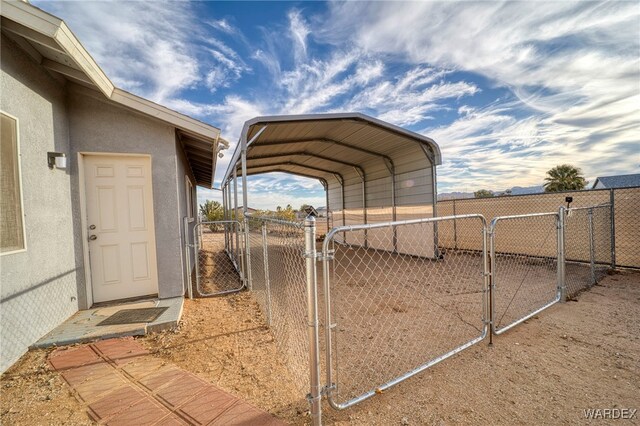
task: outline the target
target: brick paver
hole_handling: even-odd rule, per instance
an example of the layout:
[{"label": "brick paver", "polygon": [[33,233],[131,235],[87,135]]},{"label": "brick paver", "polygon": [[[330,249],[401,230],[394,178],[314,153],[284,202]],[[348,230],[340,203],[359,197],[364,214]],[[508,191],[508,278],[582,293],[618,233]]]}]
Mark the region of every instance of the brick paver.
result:
[{"label": "brick paver", "polygon": [[219,425],[285,425],[269,414],[223,391],[189,372],[150,356],[148,351],[132,338],[121,338],[100,341],[92,344],[56,350],[50,355],[49,363],[52,368],[58,371],[74,390],[78,399],[87,404],[87,411],[90,418],[100,424],[114,425],[140,425],[169,426],[214,424]]},{"label": "brick paver", "polygon": [[124,426],[135,425],[154,425],[168,414],[167,410],[150,397],[146,397],[111,419],[107,421],[107,425],[120,425]]},{"label": "brick paver", "polygon": [[155,395],[172,408],[176,408],[191,399],[207,386],[207,383],[191,374],[188,374],[167,386],[162,387]]},{"label": "brick paver", "polygon": [[223,426],[230,425],[241,426],[253,426],[257,425],[264,426],[271,426],[282,425],[283,423],[277,420],[268,413],[258,409],[245,402],[240,401],[224,412],[212,422],[209,424]]},{"label": "brick paver", "polygon": [[74,368],[91,363],[102,362],[99,356],[88,346],[83,346],[69,349],[56,349],[51,355],[48,362],[57,370],[62,370],[70,368]]},{"label": "brick paver", "polygon": [[227,393],[213,386],[209,386],[195,398],[185,404],[180,408],[179,413],[192,424],[206,425],[220,415],[234,404],[238,402],[238,399]]},{"label": "brick paver", "polygon": [[71,386],[77,386],[88,380],[94,380],[112,373],[114,369],[106,362],[100,359],[100,361],[85,365],[80,367],[63,370],[62,375],[66,382]]},{"label": "brick paver", "polygon": [[135,380],[139,380],[155,372],[166,364],[164,361],[160,359],[149,356],[144,356],[138,358],[135,360],[122,366],[122,370],[132,378]]},{"label": "brick paver", "polygon": [[144,393],[131,385],[127,385],[112,392],[92,403],[88,407],[89,415],[96,421],[100,421],[105,420],[127,409],[147,396]]},{"label": "brick paver", "polygon": [[153,392],[164,386],[169,385],[175,381],[186,377],[189,373],[172,365],[164,367],[145,377],[139,381],[144,387]]}]

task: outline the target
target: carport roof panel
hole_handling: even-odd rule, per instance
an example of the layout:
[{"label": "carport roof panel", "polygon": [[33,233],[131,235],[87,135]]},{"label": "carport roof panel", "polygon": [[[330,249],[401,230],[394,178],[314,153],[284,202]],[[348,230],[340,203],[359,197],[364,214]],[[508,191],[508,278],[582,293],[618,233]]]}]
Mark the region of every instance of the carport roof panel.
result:
[{"label": "carport roof panel", "polygon": [[[427,155],[436,165],[441,163],[441,156],[439,147],[432,139],[360,113],[340,113],[338,114],[322,114],[257,117],[245,123],[242,135],[224,179],[224,183],[231,177],[233,166],[239,163],[243,140],[248,143],[247,160],[255,160],[262,157],[277,155],[305,155],[304,164],[309,166],[326,167],[328,158],[353,163],[365,169],[366,173],[385,168],[385,158],[393,161],[394,157],[413,152],[417,155]],[[331,170],[352,174],[357,174],[351,166],[336,163]],[[248,161],[247,173],[252,174],[252,167],[260,167],[262,173],[265,169],[264,162]],[[311,173],[315,176],[326,178],[326,173]],[[281,165],[276,162],[271,166],[275,169],[281,169]],[[325,158],[313,158],[314,154]],[[377,159],[376,166],[371,165]]]}]

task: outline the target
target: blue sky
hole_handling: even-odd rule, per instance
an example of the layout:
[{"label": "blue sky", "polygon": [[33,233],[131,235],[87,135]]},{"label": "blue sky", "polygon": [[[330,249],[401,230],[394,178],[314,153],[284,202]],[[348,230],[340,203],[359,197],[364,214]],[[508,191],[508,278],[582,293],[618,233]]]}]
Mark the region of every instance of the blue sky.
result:
[{"label": "blue sky", "polygon": [[[541,184],[547,169],[566,162],[581,167],[590,182],[598,176],[640,172],[640,5],[637,1],[583,2],[206,2],[79,2],[33,1],[35,5],[65,20],[110,78],[119,87],[215,125],[233,145],[218,165],[217,179],[223,176],[244,121],[258,115],[359,111],[432,137],[441,145],[444,163],[438,170],[439,192],[472,191],[482,188],[497,190]],[[273,208],[277,205],[325,204],[323,188],[316,181],[279,174],[250,177],[250,206],[257,208]],[[199,190],[199,200],[220,198],[216,191]]]}]

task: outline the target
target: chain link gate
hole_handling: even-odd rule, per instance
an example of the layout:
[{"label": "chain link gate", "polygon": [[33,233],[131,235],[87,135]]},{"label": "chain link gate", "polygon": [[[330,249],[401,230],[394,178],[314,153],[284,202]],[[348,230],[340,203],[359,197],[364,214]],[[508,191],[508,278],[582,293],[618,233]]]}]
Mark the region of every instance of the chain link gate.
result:
[{"label": "chain link gate", "polygon": [[[327,234],[322,247],[322,274],[323,282],[320,311],[324,311],[324,340],[319,343],[325,355],[326,393],[330,405],[336,409],[348,408],[398,383],[481,341],[488,333],[486,238],[486,220],[480,215],[466,215],[456,217],[456,228],[467,227],[480,245],[480,250],[459,250],[448,248],[454,234],[453,216],[363,225],[336,227]],[[437,245],[432,242],[437,234]]]},{"label": "chain link gate", "polygon": [[544,213],[495,217],[489,225],[491,285],[491,326],[493,334],[500,334],[532,317],[561,300],[564,287],[564,208],[558,213]]},{"label": "chain link gate", "polygon": [[240,222],[233,220],[198,222],[194,227],[193,231],[195,263],[194,267],[195,271],[194,278],[196,290],[199,296],[217,296],[240,291],[244,288],[243,275],[245,257],[243,253],[244,247],[242,227]]}]

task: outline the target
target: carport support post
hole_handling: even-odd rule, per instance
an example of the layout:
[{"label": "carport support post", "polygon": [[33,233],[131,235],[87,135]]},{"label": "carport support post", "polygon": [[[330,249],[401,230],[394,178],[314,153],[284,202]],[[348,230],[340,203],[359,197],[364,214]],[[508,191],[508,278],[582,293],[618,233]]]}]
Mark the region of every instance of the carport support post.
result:
[{"label": "carport support post", "polygon": [[250,234],[248,212],[248,202],[247,173],[246,155],[247,153],[247,142],[245,137],[242,140],[241,162],[242,174],[242,184],[243,206],[243,218],[245,229],[245,247],[247,275],[248,289],[252,291],[252,275],[251,270],[250,247]]},{"label": "carport support post", "polygon": [[316,243],[316,219],[312,216],[308,216],[305,220],[304,226],[305,236],[306,279],[307,293],[308,323],[309,352],[310,380],[310,393],[308,397],[312,422],[314,426],[321,426],[321,396],[320,373],[319,342],[319,329],[317,294],[317,285],[316,264],[317,260]]},{"label": "carport support post", "polygon": [[565,242],[564,238],[565,222],[565,208],[561,206],[558,213],[557,232],[557,254],[558,258],[557,263],[557,272],[558,290],[560,298],[560,302],[566,302],[566,292],[565,269]]},{"label": "carport support post", "polygon": [[234,167],[233,177],[234,195],[234,204],[233,217],[236,222],[237,228],[235,234],[236,240],[235,245],[237,254],[241,264],[240,266],[243,280],[245,287],[248,285],[247,280],[244,256],[241,252],[240,241],[240,237],[239,235],[240,231],[238,213],[238,199],[237,176],[237,172]]},{"label": "carport support post", "polygon": [[[367,200],[366,181],[366,177],[365,173],[363,169],[359,167],[353,167],[361,180],[362,200],[363,216],[363,220],[364,224],[368,224],[367,211]],[[364,231],[364,248],[368,248],[368,233],[366,228]]]}]

